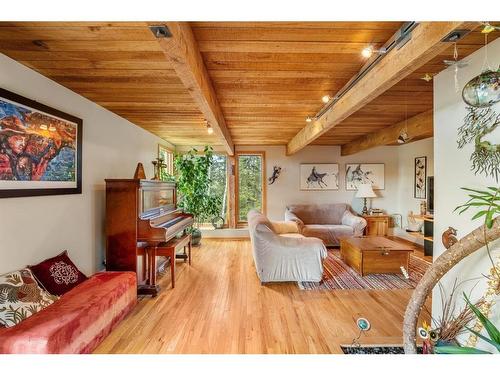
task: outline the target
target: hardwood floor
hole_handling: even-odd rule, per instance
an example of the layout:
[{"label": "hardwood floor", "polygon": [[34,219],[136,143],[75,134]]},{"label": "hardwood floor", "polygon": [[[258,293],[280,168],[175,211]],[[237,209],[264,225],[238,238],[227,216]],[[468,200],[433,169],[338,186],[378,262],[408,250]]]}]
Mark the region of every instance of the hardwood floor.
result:
[{"label": "hardwood floor", "polygon": [[371,320],[372,328],[360,340],[366,344],[402,344],[401,331],[403,315],[411,290],[376,290],[300,291],[295,283],[273,283],[261,286],[254,269],[250,241],[204,240],[202,246],[193,249],[193,263],[191,267],[184,263],[178,263],[175,289],[170,289],[170,277],[163,277],[162,284],[163,290],[156,298],[142,297],[135,309],[105,340],[94,353],[328,353],[341,353],[339,345],[351,343],[358,333],[354,322],[361,315]]}]

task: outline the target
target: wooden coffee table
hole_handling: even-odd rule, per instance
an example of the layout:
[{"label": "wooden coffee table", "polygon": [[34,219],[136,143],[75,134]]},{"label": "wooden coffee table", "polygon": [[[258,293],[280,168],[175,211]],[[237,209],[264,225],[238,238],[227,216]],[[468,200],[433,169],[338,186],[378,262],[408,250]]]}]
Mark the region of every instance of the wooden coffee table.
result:
[{"label": "wooden coffee table", "polygon": [[340,248],[342,260],[357,271],[362,277],[369,274],[390,273],[401,273],[401,265],[408,271],[409,254],[415,251],[413,247],[390,240],[385,237],[358,237],[342,239]]}]

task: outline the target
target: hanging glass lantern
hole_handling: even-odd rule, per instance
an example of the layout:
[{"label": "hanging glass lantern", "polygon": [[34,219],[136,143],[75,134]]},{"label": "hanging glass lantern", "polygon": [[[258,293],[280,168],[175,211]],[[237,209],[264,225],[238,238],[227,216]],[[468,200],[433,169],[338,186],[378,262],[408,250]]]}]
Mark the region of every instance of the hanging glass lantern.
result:
[{"label": "hanging glass lantern", "polygon": [[496,71],[487,70],[474,78],[467,83],[463,89],[462,94],[463,100],[470,106],[481,108],[488,107],[500,101],[500,69]]}]

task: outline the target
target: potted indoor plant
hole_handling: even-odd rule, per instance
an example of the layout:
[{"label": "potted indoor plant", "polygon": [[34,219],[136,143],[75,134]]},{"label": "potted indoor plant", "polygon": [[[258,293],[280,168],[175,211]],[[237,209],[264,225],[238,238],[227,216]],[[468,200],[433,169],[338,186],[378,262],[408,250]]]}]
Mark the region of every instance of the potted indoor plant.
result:
[{"label": "potted indoor plant", "polygon": [[209,171],[213,161],[213,151],[211,147],[206,146],[201,154],[195,148],[184,154],[177,154],[174,161],[176,175],[178,196],[178,206],[186,212],[194,215],[195,225],[190,229],[192,236],[192,244],[195,246],[199,244],[201,240],[200,224],[211,221],[213,217],[217,215],[220,198],[212,195],[210,191],[211,180]]}]

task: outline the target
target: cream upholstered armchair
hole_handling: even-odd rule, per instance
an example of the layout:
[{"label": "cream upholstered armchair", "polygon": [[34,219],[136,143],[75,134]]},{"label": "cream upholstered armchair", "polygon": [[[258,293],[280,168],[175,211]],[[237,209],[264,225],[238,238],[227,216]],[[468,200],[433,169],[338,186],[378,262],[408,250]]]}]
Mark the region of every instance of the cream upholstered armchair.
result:
[{"label": "cream upholstered armchair", "polygon": [[308,238],[300,234],[297,224],[293,222],[272,222],[264,215],[257,211],[253,210],[248,213],[248,225],[253,251],[253,255],[257,274],[261,282],[286,281],[313,281],[318,282],[322,280],[323,272],[323,260],[327,255],[326,247],[320,239],[310,237]]}]

